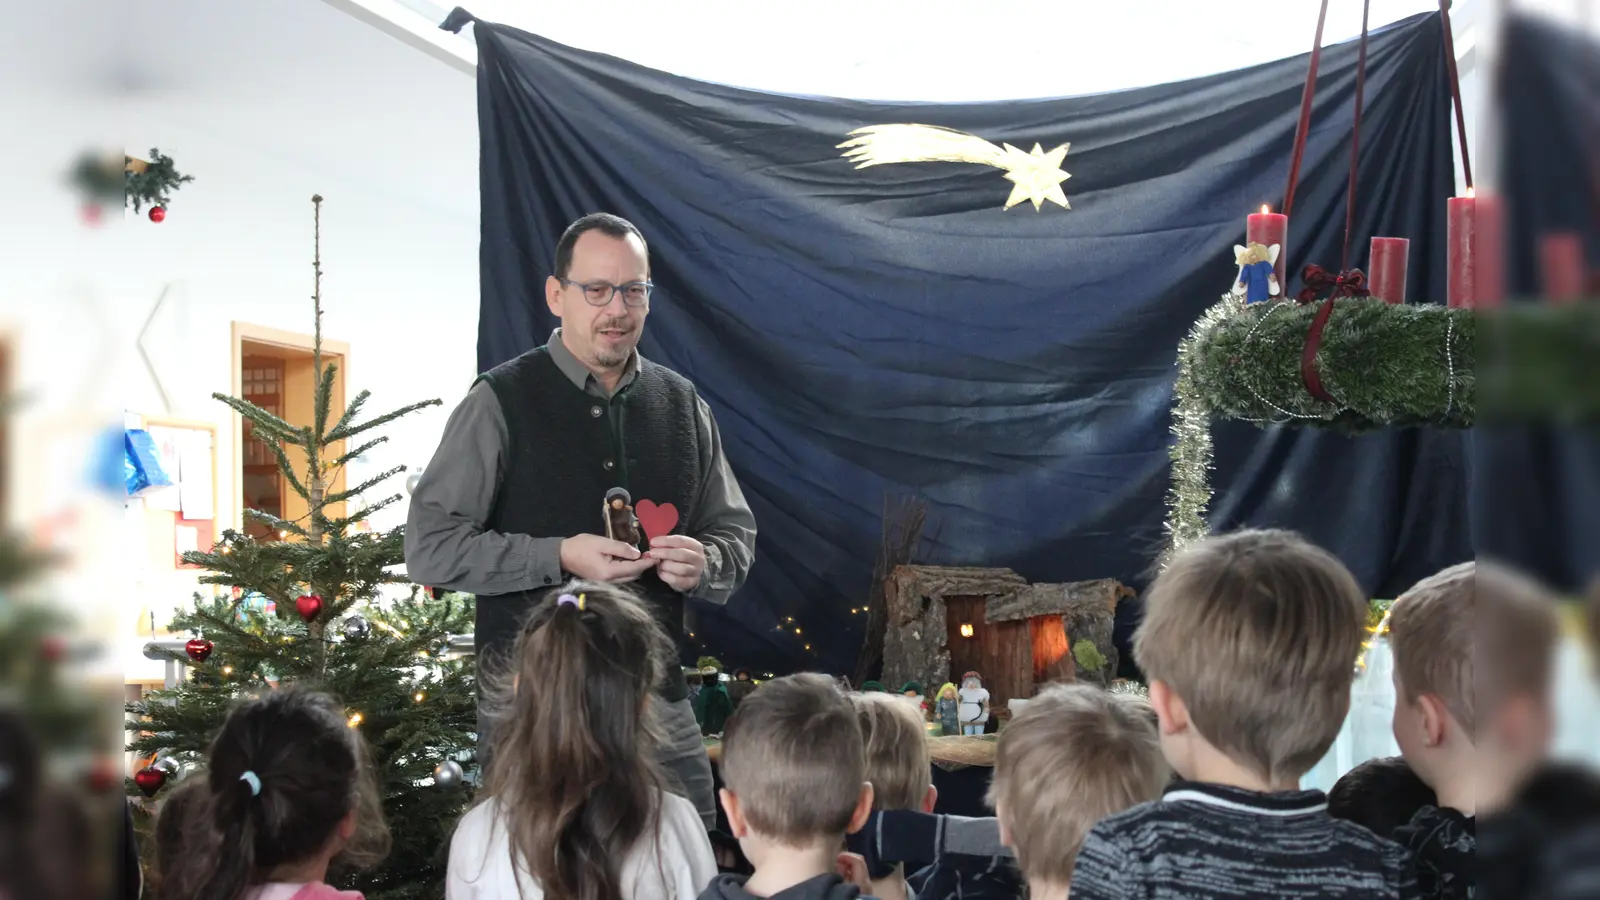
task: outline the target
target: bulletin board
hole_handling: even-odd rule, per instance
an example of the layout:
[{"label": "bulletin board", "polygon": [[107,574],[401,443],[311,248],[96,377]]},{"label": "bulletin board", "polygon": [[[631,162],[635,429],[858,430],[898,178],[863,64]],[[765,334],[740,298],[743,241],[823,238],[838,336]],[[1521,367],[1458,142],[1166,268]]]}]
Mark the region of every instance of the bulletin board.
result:
[{"label": "bulletin board", "polygon": [[214,423],[160,416],[128,416],[128,427],[145,429],[155,442],[163,468],[174,484],[168,487],[150,489],[135,498],[143,508],[132,512],[142,516],[147,571],[156,572],[201,568],[183,562],[181,555],[186,551],[209,552],[220,535],[217,508],[217,427]]}]

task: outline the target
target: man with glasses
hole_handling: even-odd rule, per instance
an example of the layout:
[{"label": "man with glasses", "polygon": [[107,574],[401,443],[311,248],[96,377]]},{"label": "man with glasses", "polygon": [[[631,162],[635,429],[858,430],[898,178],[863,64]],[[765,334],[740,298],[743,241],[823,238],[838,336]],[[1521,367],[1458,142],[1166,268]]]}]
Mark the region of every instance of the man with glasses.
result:
[{"label": "man with glasses", "polygon": [[[482,374],[447,423],[439,448],[413,491],[405,536],[408,575],[417,583],[478,594],[475,645],[481,672],[486,658],[509,652],[524,612],[548,590],[570,577],[606,582],[632,582],[682,649],[685,595],[721,604],[742,584],[752,563],[756,529],[753,516],[726,461],[712,413],[687,379],[640,356],[636,348],[649,312],[651,285],[646,241],[634,224],[610,214],[592,214],[569,225],[556,247],[555,272],[544,285],[547,306],[562,322],[546,344]],[[668,737],[661,761],[674,774],[710,828],[716,819],[711,774],[680,666],[674,665],[659,692],[658,711]],[[677,507],[680,521],[672,534],[651,539],[647,551],[603,536],[606,495],[614,487],[626,488],[633,500]],[[480,702],[479,762],[486,760],[485,722]]]}]

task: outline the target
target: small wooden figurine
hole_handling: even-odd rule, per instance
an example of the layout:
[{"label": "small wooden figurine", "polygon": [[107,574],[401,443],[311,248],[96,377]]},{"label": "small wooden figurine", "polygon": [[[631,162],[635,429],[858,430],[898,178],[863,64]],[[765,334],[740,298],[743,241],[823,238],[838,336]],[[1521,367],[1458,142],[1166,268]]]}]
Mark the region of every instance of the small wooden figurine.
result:
[{"label": "small wooden figurine", "polygon": [[626,489],[618,487],[607,491],[603,513],[606,526],[606,536],[611,539],[637,547],[641,544],[642,532],[638,519],[631,504],[631,496]]},{"label": "small wooden figurine", "polygon": [[990,694],[982,685],[981,676],[975,671],[968,671],[962,677],[961,687],[958,692],[960,701],[959,716],[963,735],[983,735],[988,719],[990,710]]}]

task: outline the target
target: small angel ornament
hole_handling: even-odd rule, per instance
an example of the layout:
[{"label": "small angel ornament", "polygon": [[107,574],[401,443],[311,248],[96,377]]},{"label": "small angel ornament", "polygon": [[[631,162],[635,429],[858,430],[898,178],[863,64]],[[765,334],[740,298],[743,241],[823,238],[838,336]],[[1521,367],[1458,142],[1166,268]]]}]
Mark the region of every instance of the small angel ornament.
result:
[{"label": "small angel ornament", "polygon": [[1274,244],[1268,247],[1259,243],[1244,245],[1235,245],[1234,250],[1239,272],[1230,294],[1236,298],[1242,298],[1246,304],[1263,302],[1280,294],[1280,287],[1275,272],[1275,264],[1280,252],[1280,245]]}]

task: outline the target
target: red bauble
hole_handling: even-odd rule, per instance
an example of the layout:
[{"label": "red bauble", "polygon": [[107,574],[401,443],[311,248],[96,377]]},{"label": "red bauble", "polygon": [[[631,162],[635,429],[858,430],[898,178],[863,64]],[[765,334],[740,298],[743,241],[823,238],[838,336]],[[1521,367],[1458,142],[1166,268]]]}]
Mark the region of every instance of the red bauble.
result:
[{"label": "red bauble", "polygon": [[186,642],[185,651],[189,658],[197,662],[204,663],[213,652],[214,646],[212,641],[200,638],[195,638]]},{"label": "red bauble", "polygon": [[52,663],[60,661],[66,655],[66,643],[62,638],[53,636],[43,638],[40,644],[40,654],[43,659]]},{"label": "red bauble", "polygon": [[84,222],[89,225],[93,226],[97,226],[102,223],[103,213],[101,206],[96,203],[85,203],[81,209],[81,215]]},{"label": "red bauble", "polygon": [[296,609],[303,620],[309,623],[316,619],[323,610],[323,599],[317,595],[302,595],[296,599]]},{"label": "red bauble", "polygon": [[153,797],[164,785],[167,779],[167,772],[152,766],[139,770],[134,776],[134,783],[147,798]]},{"label": "red bauble", "polygon": [[164,208],[160,206],[154,206],[149,209],[148,216],[153,223],[162,223],[166,217],[166,212]]}]

